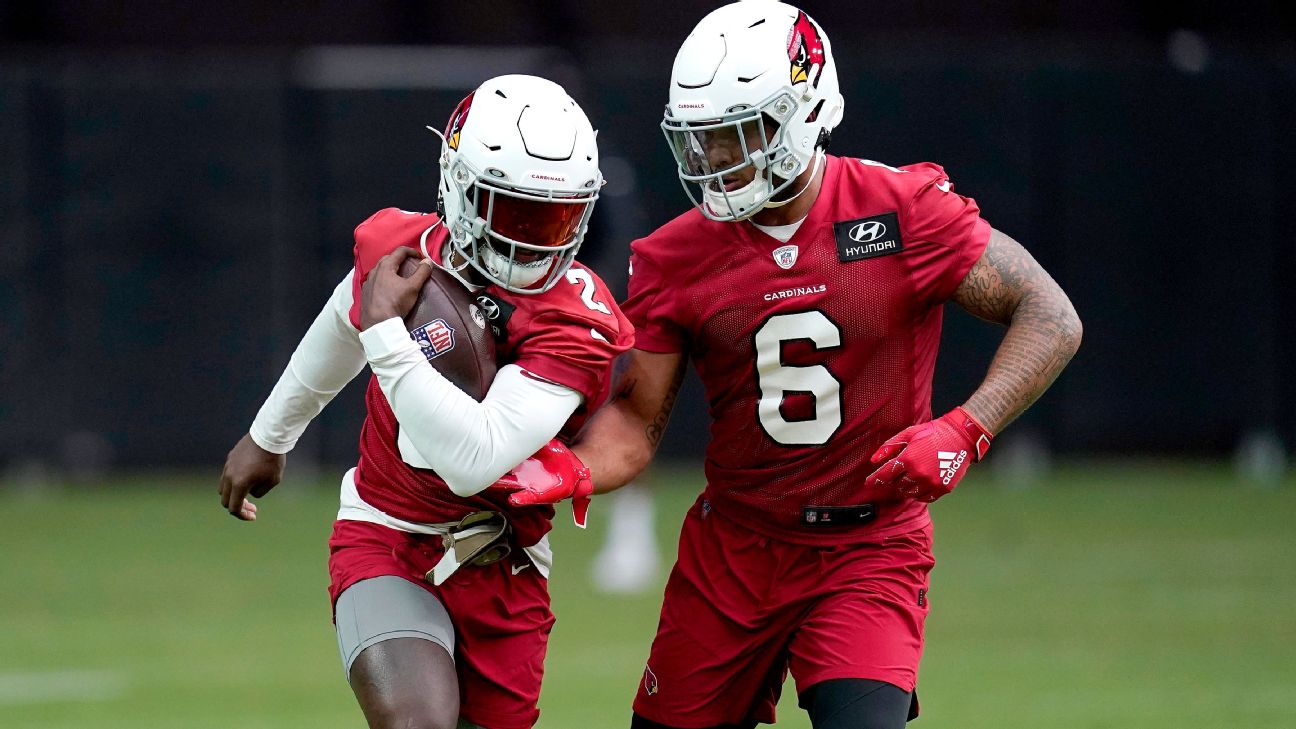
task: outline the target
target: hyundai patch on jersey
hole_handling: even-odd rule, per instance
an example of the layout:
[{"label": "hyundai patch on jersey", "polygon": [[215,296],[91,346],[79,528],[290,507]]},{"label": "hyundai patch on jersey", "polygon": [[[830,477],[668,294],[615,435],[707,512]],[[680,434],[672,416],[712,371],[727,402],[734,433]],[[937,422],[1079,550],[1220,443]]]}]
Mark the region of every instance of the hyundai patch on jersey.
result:
[{"label": "hyundai patch on jersey", "polygon": [[849,262],[892,254],[904,250],[897,213],[892,212],[860,219],[833,223],[839,261]]}]

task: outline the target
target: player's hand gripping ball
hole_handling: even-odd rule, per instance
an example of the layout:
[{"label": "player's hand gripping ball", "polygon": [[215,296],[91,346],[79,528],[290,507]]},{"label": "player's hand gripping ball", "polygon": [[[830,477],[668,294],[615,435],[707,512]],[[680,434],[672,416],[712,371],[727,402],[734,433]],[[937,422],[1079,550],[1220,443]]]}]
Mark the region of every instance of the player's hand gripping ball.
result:
[{"label": "player's hand gripping ball", "polygon": [[460,389],[480,401],[485,395],[496,374],[496,344],[483,312],[472,294],[452,273],[422,258],[412,249],[402,247],[380,260],[367,277],[362,287],[362,328],[366,328],[386,319],[401,317],[410,334],[434,368]]},{"label": "player's hand gripping ball", "polygon": [[907,428],[886,441],[872,456],[871,462],[880,465],[865,481],[871,487],[894,487],[899,494],[919,501],[933,502],[953,489],[966,473],[972,462],[980,462],[988,450],[993,436],[960,406],[938,419]]},{"label": "player's hand gripping ball", "polygon": [[[474,295],[450,272],[433,264],[430,273],[411,309],[403,316],[406,327],[434,368],[459,388],[479,401],[483,399],[497,372],[496,342],[485,316]],[[402,276],[413,275],[421,264],[420,260],[406,259],[399,270]]]},{"label": "player's hand gripping ball", "polygon": [[[378,260],[372,269],[368,271],[361,286],[360,317],[361,330],[367,330],[379,322],[401,316],[410,311],[433,267],[431,261],[419,258],[417,253],[413,248],[399,247]],[[404,264],[410,260],[416,264],[409,276],[401,275]]]}]

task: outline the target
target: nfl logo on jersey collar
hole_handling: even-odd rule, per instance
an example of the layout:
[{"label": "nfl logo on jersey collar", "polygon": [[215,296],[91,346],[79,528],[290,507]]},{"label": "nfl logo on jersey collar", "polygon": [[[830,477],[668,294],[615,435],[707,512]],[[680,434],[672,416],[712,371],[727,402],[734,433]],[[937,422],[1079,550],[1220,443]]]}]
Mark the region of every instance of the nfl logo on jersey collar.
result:
[{"label": "nfl logo on jersey collar", "polygon": [[791,268],[796,262],[798,258],[799,248],[797,245],[784,245],[774,250],[772,254],[775,261],[780,268],[787,270]]}]

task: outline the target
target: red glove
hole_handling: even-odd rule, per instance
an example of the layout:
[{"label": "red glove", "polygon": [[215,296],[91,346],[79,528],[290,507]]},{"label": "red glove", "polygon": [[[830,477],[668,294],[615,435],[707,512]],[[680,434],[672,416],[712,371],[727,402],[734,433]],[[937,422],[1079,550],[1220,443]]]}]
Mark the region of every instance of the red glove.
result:
[{"label": "red glove", "polygon": [[905,429],[885,442],[871,458],[873,464],[883,464],[867,477],[866,484],[875,487],[894,486],[900,494],[920,501],[933,502],[953,490],[969,468],[968,457],[974,462],[980,462],[987,453],[992,435],[960,406],[940,418]]},{"label": "red glove", "polygon": [[526,506],[544,504],[554,504],[566,498],[572,499],[574,521],[579,528],[585,528],[593,485],[589,470],[572,451],[555,438],[491,486],[514,491],[509,497],[509,503],[514,506]]}]

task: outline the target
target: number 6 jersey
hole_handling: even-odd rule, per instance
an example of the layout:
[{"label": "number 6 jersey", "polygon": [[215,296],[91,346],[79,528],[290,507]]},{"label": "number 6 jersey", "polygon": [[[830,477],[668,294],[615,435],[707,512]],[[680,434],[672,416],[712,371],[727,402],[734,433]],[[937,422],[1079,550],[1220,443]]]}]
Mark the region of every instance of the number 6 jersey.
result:
[{"label": "number 6 jersey", "polygon": [[712,507],[750,528],[787,541],[819,545],[878,538],[924,526],[929,519],[926,504],[867,488],[869,459],[882,442],[908,426],[931,420],[931,386],[941,327],[942,308],[983,251],[991,233],[975,202],[954,192],[942,168],[929,163],[895,168],[866,160],[828,157],[821,191],[810,212],[786,244],[747,222],[711,222],[694,209],[632,244],[629,296],[622,308],[636,329],[636,348],[651,352],[686,352],[705,386],[713,425],[706,457],[707,497]]}]

